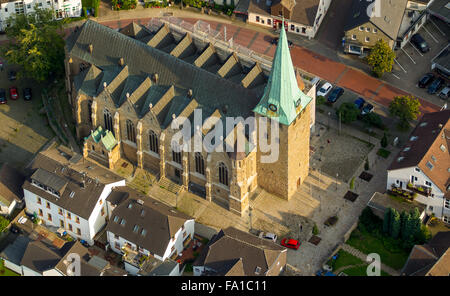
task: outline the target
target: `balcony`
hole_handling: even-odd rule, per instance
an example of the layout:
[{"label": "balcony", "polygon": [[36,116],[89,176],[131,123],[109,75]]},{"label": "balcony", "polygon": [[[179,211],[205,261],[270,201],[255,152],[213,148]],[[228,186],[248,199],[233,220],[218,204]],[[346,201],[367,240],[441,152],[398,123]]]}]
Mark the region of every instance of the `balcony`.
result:
[{"label": "balcony", "polygon": [[411,183],[408,183],[407,186],[408,189],[411,190],[411,191],[424,196],[427,197],[429,197],[431,194],[432,189],[430,187],[418,185],[415,185]]},{"label": "balcony", "polygon": [[145,255],[138,251],[134,250],[125,244],[121,249],[123,253],[124,253],[122,257],[123,261],[128,263],[139,268],[141,268],[144,264],[149,258],[149,257]]}]

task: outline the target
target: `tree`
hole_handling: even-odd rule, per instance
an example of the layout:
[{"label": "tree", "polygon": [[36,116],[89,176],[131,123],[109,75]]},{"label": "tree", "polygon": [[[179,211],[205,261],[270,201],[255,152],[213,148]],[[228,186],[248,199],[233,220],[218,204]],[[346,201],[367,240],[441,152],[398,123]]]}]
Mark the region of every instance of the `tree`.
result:
[{"label": "tree", "polygon": [[421,113],[419,109],[421,105],[418,99],[408,96],[396,96],[389,106],[389,111],[391,115],[399,118],[400,122],[399,127],[403,128],[405,129],[409,127],[409,120],[416,120]]},{"label": "tree", "polygon": [[420,213],[417,207],[416,207],[411,214],[412,224],[412,234],[415,240],[416,241],[417,241],[421,233],[421,225],[422,225],[420,217]]},{"label": "tree", "polygon": [[7,31],[8,36],[15,41],[1,48],[1,55],[11,64],[16,64],[21,66],[21,76],[28,76],[38,81],[46,81],[54,75],[56,77],[64,74],[64,40],[62,37],[63,31],[60,30],[61,26],[60,22],[50,19],[50,12],[52,11],[37,9],[35,13],[19,15],[17,14],[8,20],[11,24]]},{"label": "tree", "polygon": [[388,144],[388,142],[387,138],[386,133],[384,133],[382,138],[381,141],[381,146],[384,148],[386,148]]},{"label": "tree", "polygon": [[359,113],[359,111],[357,107],[352,103],[346,102],[342,104],[336,112],[337,116],[341,116],[341,121],[344,123],[348,123],[352,122],[356,120]]},{"label": "tree", "polygon": [[375,44],[367,58],[367,62],[372,68],[372,70],[377,77],[381,77],[386,72],[391,72],[395,57],[395,54],[389,46],[384,40],[380,39]]},{"label": "tree", "polygon": [[388,208],[385,213],[384,215],[383,224],[383,233],[388,234],[390,233],[390,229],[391,221],[390,222],[391,216],[392,208]]},{"label": "tree", "polygon": [[400,216],[399,212],[394,209],[392,209],[391,220],[391,236],[395,239],[397,239],[400,233],[400,229],[401,225]]},{"label": "tree", "polygon": [[408,238],[408,233],[406,228],[407,228],[408,221],[410,218],[410,214],[403,210],[400,216],[401,224],[401,237],[404,241],[405,240]]},{"label": "tree", "polygon": [[10,221],[4,217],[2,216],[0,216],[0,233],[4,231],[7,226],[9,225]]}]

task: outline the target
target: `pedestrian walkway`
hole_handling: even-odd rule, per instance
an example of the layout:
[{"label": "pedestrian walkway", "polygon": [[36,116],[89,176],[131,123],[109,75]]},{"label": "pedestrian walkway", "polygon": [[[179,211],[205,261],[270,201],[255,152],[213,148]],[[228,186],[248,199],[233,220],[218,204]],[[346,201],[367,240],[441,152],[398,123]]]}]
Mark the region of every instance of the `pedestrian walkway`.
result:
[{"label": "pedestrian walkway", "polygon": [[[343,250],[347,252],[356,257],[357,257],[365,262],[367,262],[367,255],[349,245],[345,244],[343,244],[342,247]],[[382,263],[381,264],[381,270],[382,270],[389,274],[393,276],[399,276],[400,274],[400,272]]]}]

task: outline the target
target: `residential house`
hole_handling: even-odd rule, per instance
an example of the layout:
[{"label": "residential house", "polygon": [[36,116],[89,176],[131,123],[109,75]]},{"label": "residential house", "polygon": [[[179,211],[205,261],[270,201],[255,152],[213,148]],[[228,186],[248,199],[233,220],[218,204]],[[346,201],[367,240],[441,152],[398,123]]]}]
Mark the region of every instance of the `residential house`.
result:
[{"label": "residential house", "polygon": [[439,232],[427,243],[423,245],[415,245],[411,251],[409,256],[401,272],[401,275],[410,276],[450,276],[450,232]]},{"label": "residential house", "polygon": [[221,231],[211,239],[200,255],[193,264],[194,274],[196,276],[204,275],[223,276],[277,276],[282,272],[286,264],[287,249],[273,242],[233,228],[233,226]]},{"label": "residential house", "polygon": [[450,114],[450,110],[442,111],[424,114],[421,120],[411,134],[407,142],[387,169],[387,190],[397,187],[417,193],[416,201],[423,204],[427,207],[426,211],[429,215],[434,214],[437,218],[442,219],[445,223],[450,223],[450,158],[449,154],[450,132],[450,124],[449,120]]},{"label": "residential house", "polygon": [[72,237],[83,240],[92,245],[94,242],[93,237],[106,225],[106,199],[113,187],[125,185],[125,180],[106,169],[93,162],[86,160],[66,147],[53,145],[36,156],[29,168],[30,176],[23,185],[26,207],[26,212],[37,216],[45,225],[63,229]]},{"label": "residential house", "polygon": [[394,49],[397,39],[405,10],[407,6],[408,0],[395,0],[383,1],[373,0],[376,2],[368,1],[354,0],[348,18],[348,20],[344,28],[345,35],[344,52],[361,55],[366,51],[371,49],[375,45],[378,40],[382,39],[388,44],[391,49]]},{"label": "residential house", "polygon": [[35,241],[24,235],[19,235],[15,240],[4,249],[0,256],[4,261],[6,267],[23,276],[66,276],[70,275],[79,276],[123,276],[127,274],[123,269],[113,266],[107,261],[97,256],[90,255],[88,249],[82,245],[79,241],[67,242],[62,246],[58,247],[45,241]]},{"label": "residential house", "polygon": [[235,14],[243,14],[247,16],[247,22],[270,28],[281,29],[281,24],[284,18],[284,24],[287,32],[289,32],[305,36],[310,38],[314,38],[324,18],[331,3],[331,0],[277,0],[273,1],[269,0],[240,0],[235,9]]},{"label": "residential house", "polygon": [[53,10],[56,19],[60,19],[68,17],[80,17],[82,13],[82,5],[81,0],[0,0],[0,31],[4,31],[6,27],[6,23],[7,19],[17,14],[28,14],[34,12],[36,7],[42,9],[49,9]]},{"label": "residential house", "polygon": [[403,17],[398,34],[395,49],[403,48],[410,40],[413,35],[419,31],[429,18],[430,14],[427,12],[427,8],[432,4],[434,0],[408,0],[406,8],[403,14]]},{"label": "residential house", "polygon": [[[123,255],[126,270],[130,273],[135,275],[142,269],[147,270],[150,274],[153,269],[154,265],[165,261],[173,256],[182,252],[187,242],[194,237],[194,219],[173,209],[163,204],[128,187],[120,187],[113,189],[112,194],[117,197],[119,192],[127,195],[127,198],[114,208],[110,214],[109,222],[106,229],[107,237],[111,249],[115,252]],[[179,266],[174,265],[173,268],[178,270]]]},{"label": "residential house", "polygon": [[10,164],[6,163],[0,168],[0,214],[5,215],[10,215],[16,207],[22,208],[24,206],[23,197],[23,193],[22,186],[25,180],[25,178],[23,174],[9,165]]}]

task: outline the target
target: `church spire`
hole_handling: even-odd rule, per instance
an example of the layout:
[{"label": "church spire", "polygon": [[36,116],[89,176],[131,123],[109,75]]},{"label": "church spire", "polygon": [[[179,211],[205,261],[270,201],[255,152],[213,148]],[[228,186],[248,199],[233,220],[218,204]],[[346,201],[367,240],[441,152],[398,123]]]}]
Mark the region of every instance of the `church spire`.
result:
[{"label": "church spire", "polygon": [[309,103],[312,99],[304,94],[299,88],[291,58],[288,42],[283,21],[278,43],[273,62],[269,78],[262,97],[260,101],[253,111],[263,116],[271,117],[277,120],[284,125],[290,125],[297,116]]}]

